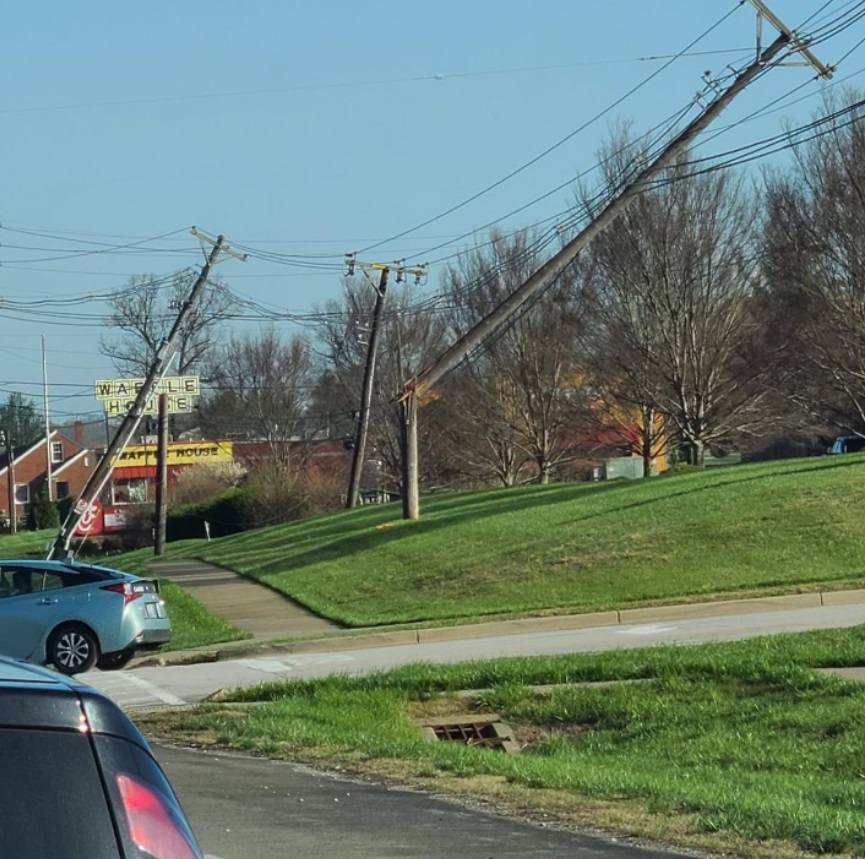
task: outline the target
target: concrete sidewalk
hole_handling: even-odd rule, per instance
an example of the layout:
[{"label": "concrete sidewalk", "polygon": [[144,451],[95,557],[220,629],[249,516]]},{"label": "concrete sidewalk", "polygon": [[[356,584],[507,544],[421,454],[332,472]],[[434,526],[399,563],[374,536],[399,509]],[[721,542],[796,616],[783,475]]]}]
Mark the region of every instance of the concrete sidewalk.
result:
[{"label": "concrete sidewalk", "polygon": [[[698,603],[667,605],[579,614],[536,617],[439,627],[408,629],[371,628],[367,629],[348,629],[321,617],[275,591],[229,570],[196,560],[155,560],[149,565],[154,574],[167,578],[186,589],[215,615],[250,633],[253,640],[224,643],[188,651],[172,651],[143,661],[165,664],[217,660],[270,649],[285,652],[309,653],[354,648],[423,643],[435,641],[468,640],[496,636],[639,624],[850,604],[862,604],[865,621],[865,590],[831,591]],[[131,666],[142,665],[137,659]],[[273,643],[280,638],[285,643]]]},{"label": "concrete sidewalk", "polygon": [[315,614],[299,604],[271,589],[230,570],[192,559],[184,560],[157,560],[150,563],[150,568],[155,575],[166,578],[187,590],[213,614],[251,634],[254,641],[265,641],[280,638],[315,638],[340,630],[340,626]]}]

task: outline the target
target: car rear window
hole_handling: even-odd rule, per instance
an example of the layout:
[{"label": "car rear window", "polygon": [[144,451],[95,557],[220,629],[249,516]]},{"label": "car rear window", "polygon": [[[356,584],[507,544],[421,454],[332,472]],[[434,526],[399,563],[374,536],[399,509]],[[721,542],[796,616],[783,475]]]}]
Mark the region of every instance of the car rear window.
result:
[{"label": "car rear window", "polygon": [[0,728],[0,857],[25,857],[59,859],[106,859],[121,856],[88,734],[76,732],[13,728]]}]

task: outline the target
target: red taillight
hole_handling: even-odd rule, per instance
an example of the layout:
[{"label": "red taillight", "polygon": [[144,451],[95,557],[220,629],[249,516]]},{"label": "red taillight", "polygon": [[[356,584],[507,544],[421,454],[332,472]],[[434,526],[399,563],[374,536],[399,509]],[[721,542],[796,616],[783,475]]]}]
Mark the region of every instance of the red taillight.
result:
[{"label": "red taillight", "polygon": [[117,593],[123,595],[126,603],[132,602],[143,595],[142,592],[134,592],[127,583],[118,583],[114,584],[101,586],[100,589]]},{"label": "red taillight", "polygon": [[169,810],[157,794],[130,776],[118,774],[117,782],[125,813],[130,837],[137,848],[155,859],[201,859],[201,855],[191,843],[186,834],[178,827]]}]

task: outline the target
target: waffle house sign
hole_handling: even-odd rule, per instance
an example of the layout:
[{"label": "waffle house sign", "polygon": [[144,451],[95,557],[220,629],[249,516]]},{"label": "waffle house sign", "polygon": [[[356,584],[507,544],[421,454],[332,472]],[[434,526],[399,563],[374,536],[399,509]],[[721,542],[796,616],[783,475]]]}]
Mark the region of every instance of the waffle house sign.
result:
[{"label": "waffle house sign", "polygon": [[[156,386],[153,393],[145,403],[143,414],[154,415],[158,413],[159,394],[166,394],[167,413],[185,413],[193,411],[194,398],[200,394],[200,380],[198,376],[176,376],[163,378]],[[126,379],[96,380],[94,394],[96,399],[102,401],[107,417],[121,417],[128,413],[145,381],[143,378],[124,378]]]},{"label": "waffle house sign", "polygon": [[[221,463],[233,461],[233,445],[231,441],[204,441],[202,442],[173,442],[168,445],[166,462],[167,466],[186,466],[198,463]],[[155,445],[129,445],[119,456],[115,457],[112,464],[117,469],[133,467],[155,468],[157,463],[157,449]]]}]

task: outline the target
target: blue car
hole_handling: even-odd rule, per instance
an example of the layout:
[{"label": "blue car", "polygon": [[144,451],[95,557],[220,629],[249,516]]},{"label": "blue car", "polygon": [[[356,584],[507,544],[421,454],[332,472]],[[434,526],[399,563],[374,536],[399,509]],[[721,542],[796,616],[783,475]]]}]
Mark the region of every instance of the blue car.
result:
[{"label": "blue car", "polygon": [[0,560],[0,653],[42,665],[51,664],[60,672],[70,675],[87,671],[95,666],[104,670],[120,668],[132,658],[137,650],[155,648],[171,640],[171,625],[157,582],[103,567],[81,564],[71,561]]},{"label": "blue car", "polygon": [[828,454],[833,455],[862,452],[865,448],[865,438],[858,436],[841,436],[836,438],[832,445],[827,451]]}]

